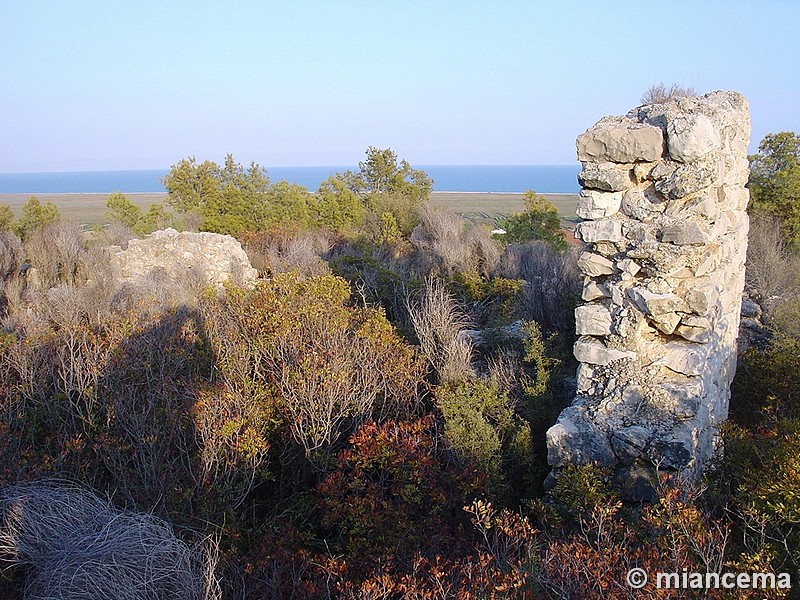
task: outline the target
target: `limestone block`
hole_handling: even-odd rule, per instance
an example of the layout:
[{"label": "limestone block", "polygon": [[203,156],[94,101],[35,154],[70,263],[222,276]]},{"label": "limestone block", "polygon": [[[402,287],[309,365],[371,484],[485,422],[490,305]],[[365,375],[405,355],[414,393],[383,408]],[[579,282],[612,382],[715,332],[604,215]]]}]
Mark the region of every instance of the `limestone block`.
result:
[{"label": "limestone block", "polygon": [[618,165],[610,163],[584,162],[582,170],[578,176],[578,180],[581,185],[586,188],[612,192],[627,190],[633,186],[633,182],[631,178],[631,170],[634,165]]},{"label": "limestone block", "polygon": [[668,435],[653,440],[646,453],[650,461],[662,468],[680,470],[688,466],[693,459],[694,449],[693,432],[688,428],[673,429]]},{"label": "limestone block", "polygon": [[594,161],[598,162],[609,161],[622,164],[640,161],[654,162],[663,156],[664,148],[664,135],[661,128],[638,122],[623,117],[604,119],[578,137],[576,142],[578,158],[581,162],[588,161]]},{"label": "limestone block", "polygon": [[645,190],[634,188],[626,192],[623,197],[620,208],[623,213],[628,216],[643,222],[650,222],[664,212],[667,206],[658,196]]},{"label": "limestone block", "polygon": [[681,320],[681,316],[675,313],[666,313],[650,317],[650,321],[661,331],[666,334],[671,335],[676,329]]},{"label": "limestone block", "polygon": [[669,383],[661,384],[661,388],[666,392],[672,401],[671,413],[678,419],[686,419],[691,418],[697,415],[701,405],[702,397],[702,385],[696,380],[689,384],[678,385]]},{"label": "limestone block", "polygon": [[595,365],[607,365],[613,361],[636,357],[634,352],[615,349],[606,347],[601,341],[590,337],[581,337],[575,342],[573,350],[575,357],[578,361]]},{"label": "limestone block", "polygon": [[594,277],[604,275],[612,274],[614,270],[613,262],[598,254],[589,252],[585,252],[580,255],[577,265],[583,274]]},{"label": "limestone block", "polygon": [[602,192],[594,190],[582,190],[578,202],[576,210],[577,215],[584,219],[599,219],[611,216],[615,214],[619,211],[623,196],[622,192]]},{"label": "limestone block", "polygon": [[674,332],[686,340],[698,343],[705,343],[709,341],[711,325],[709,320],[705,317],[689,316],[684,316]]},{"label": "limestone block", "polygon": [[593,379],[596,367],[597,366],[586,363],[579,363],[576,375],[576,389],[579,394],[586,395],[594,383]]},{"label": "limestone block", "polygon": [[687,205],[687,210],[695,214],[705,217],[710,221],[715,221],[720,213],[720,208],[716,199],[712,195],[707,195],[696,200]]},{"label": "limestone block", "polygon": [[716,246],[707,252],[693,270],[696,277],[702,277],[715,270],[720,262],[719,246]]},{"label": "limestone block", "polygon": [[667,120],[667,145],[669,154],[672,159],[685,163],[693,161],[715,151],[719,150],[721,146],[719,137],[711,120],[706,115],[689,113]]},{"label": "limestone block", "polygon": [[672,243],[678,245],[701,245],[710,243],[712,238],[708,227],[704,224],[692,221],[682,221],[665,226],[662,230],[662,242],[667,243]]},{"label": "limestone block", "polygon": [[600,284],[588,277],[585,279],[581,297],[584,301],[588,302],[605,297],[610,297],[610,293],[604,284]]},{"label": "limestone block", "polygon": [[704,346],[682,342],[669,342],[663,345],[663,362],[666,367],[675,372],[692,377],[701,375],[704,371],[706,367],[707,350]]},{"label": "limestone block", "polygon": [[608,308],[599,304],[589,304],[577,307],[574,312],[576,324],[576,335],[592,335],[603,336],[611,334],[612,322],[612,315]]},{"label": "limestone block", "polygon": [[674,293],[654,293],[643,287],[632,287],[627,290],[628,296],[641,311],[647,315],[656,316],[679,312],[686,312],[688,307],[686,301]]},{"label": "limestone block", "polygon": [[[678,199],[702,191],[715,185],[719,182],[721,177],[718,156],[713,154],[687,164],[673,164],[670,174],[668,168],[655,182],[655,187],[657,191],[671,199]],[[657,168],[654,172],[654,177],[656,174]]]},{"label": "limestone block", "polygon": [[574,405],[567,408],[562,412],[557,421],[546,433],[549,464],[556,467],[565,466],[569,464],[580,464],[597,463],[601,466],[611,466],[617,462],[606,434],[596,426],[586,414],[582,406]]},{"label": "limestone block", "polygon": [[688,307],[689,311],[701,316],[705,316],[709,313],[710,303],[707,290],[699,288],[691,288],[684,294],[684,298]]},{"label": "limestone block", "polygon": [[592,243],[600,241],[618,242],[623,240],[622,225],[620,221],[615,219],[604,219],[596,221],[590,221],[579,224],[576,228],[576,235],[586,243]]},{"label": "limestone block", "polygon": [[646,448],[652,437],[652,431],[644,427],[635,425],[622,428],[613,433],[611,439],[611,445],[614,452],[618,459],[624,464],[629,464],[641,456]]},{"label": "limestone block", "polygon": [[634,165],[633,171],[634,179],[637,183],[641,183],[645,181],[650,180],[652,171],[657,163],[639,162]]},{"label": "limestone block", "polygon": [[632,279],[641,269],[640,265],[630,258],[626,258],[616,262],[616,267],[622,274],[623,280]]}]

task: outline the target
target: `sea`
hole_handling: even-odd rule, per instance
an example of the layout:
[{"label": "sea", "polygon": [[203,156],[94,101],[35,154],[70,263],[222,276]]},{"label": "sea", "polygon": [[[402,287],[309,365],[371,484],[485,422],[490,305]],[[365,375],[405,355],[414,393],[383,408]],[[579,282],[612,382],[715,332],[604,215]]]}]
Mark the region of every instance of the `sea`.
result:
[{"label": "sea", "polygon": [[[578,193],[580,189],[576,179],[581,166],[577,165],[434,165],[414,167],[424,170],[434,181],[433,190],[437,192],[473,192],[520,193],[531,189],[539,193],[568,194]],[[148,170],[94,171],[25,173],[0,173],[0,193],[28,194],[87,193],[109,193],[117,191],[127,193],[153,193],[166,192],[161,180],[169,170]],[[344,166],[280,167],[267,168],[267,174],[272,182],[283,180],[299,184],[312,191],[316,190],[320,183],[332,175],[357,168]]]}]

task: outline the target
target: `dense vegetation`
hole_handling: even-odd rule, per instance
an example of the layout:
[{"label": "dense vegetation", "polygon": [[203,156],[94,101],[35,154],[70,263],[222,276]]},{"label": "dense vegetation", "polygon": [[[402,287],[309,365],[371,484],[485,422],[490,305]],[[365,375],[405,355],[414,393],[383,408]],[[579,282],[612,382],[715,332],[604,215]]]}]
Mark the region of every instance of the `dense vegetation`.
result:
[{"label": "dense vegetation", "polygon": [[[272,183],[260,166],[180,160],[165,179],[169,201],[144,214],[120,193],[108,198],[115,225],[87,240],[78,229],[32,198],[18,223],[0,210],[0,486],[0,589],[6,598],[24,589],[32,599],[57,590],[68,597],[305,598],[631,598],[624,579],[629,568],[796,572],[800,528],[800,408],[795,381],[800,342],[796,280],[788,275],[777,289],[769,273],[796,264],[788,245],[773,241],[775,230],[790,232],[791,211],[772,210],[770,222],[755,214],[747,283],[766,324],[740,363],[723,454],[703,489],[662,482],[660,503],[648,505],[623,504],[606,471],[592,466],[566,470],[546,497],[544,432],[573,395],[572,314],[580,286],[573,250],[566,245],[551,206],[533,192],[526,195],[526,213],[509,217],[502,242],[485,229],[426,205],[432,181],[389,151],[370,148],[358,171],[331,176],[315,193],[284,182]],[[166,224],[236,234],[264,278],[252,288],[209,289],[195,281],[116,286],[100,248]],[[88,523],[103,523],[104,543],[66,563],[58,549],[86,547]],[[771,150],[754,157],[753,208],[768,204],[761,165]],[[136,582],[149,577],[152,595],[137,594]],[[667,591],[648,589],[649,598],[673,598]]]}]

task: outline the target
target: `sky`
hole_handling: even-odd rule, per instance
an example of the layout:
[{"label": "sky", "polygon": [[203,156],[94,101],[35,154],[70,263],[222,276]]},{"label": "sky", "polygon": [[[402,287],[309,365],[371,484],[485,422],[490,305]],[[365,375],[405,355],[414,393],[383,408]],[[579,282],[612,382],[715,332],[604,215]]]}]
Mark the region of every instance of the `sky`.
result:
[{"label": "sky", "polygon": [[674,82],[702,93],[723,88],[742,92],[751,103],[752,153],[767,132],[800,131],[799,0],[519,1],[426,0],[203,2],[153,1],[38,1],[0,0],[0,173],[165,168],[188,156],[221,162],[228,152],[245,165],[253,161],[265,166],[356,165],[368,146],[390,148],[413,165],[472,164],[575,164],[575,137],[607,114],[626,114],[652,84]]}]

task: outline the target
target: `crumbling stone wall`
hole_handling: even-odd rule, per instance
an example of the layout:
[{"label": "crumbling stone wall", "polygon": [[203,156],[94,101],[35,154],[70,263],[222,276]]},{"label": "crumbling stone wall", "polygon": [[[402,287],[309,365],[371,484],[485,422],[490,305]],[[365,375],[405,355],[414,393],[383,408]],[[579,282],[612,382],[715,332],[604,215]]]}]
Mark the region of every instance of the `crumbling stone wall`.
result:
[{"label": "crumbling stone wall", "polygon": [[114,279],[121,283],[135,282],[148,276],[155,270],[161,271],[168,277],[176,281],[194,280],[203,285],[220,285],[229,280],[241,284],[254,281],[257,275],[240,243],[234,237],[213,233],[202,233],[180,232],[170,228],[156,231],[144,239],[130,240],[125,250],[115,246],[109,248],[111,268]]},{"label": "crumbling stone wall", "polygon": [[732,92],[715,92],[699,98],[684,98],[636,108],[623,117],[605,117],[577,138],[577,152],[584,169],[579,177],[583,188],[576,213],[585,220],[576,227],[576,235],[588,245],[578,261],[585,278],[581,305],[575,311],[577,340],[573,351],[580,363],[577,379],[577,396],[547,433],[548,461],[556,470],[570,463],[595,463],[614,467],[621,481],[642,478],[652,482],[656,469],[696,477],[713,453],[718,426],[727,417],[730,385],[734,372],[748,227],[747,152],[750,131],[748,105],[743,96]]}]

